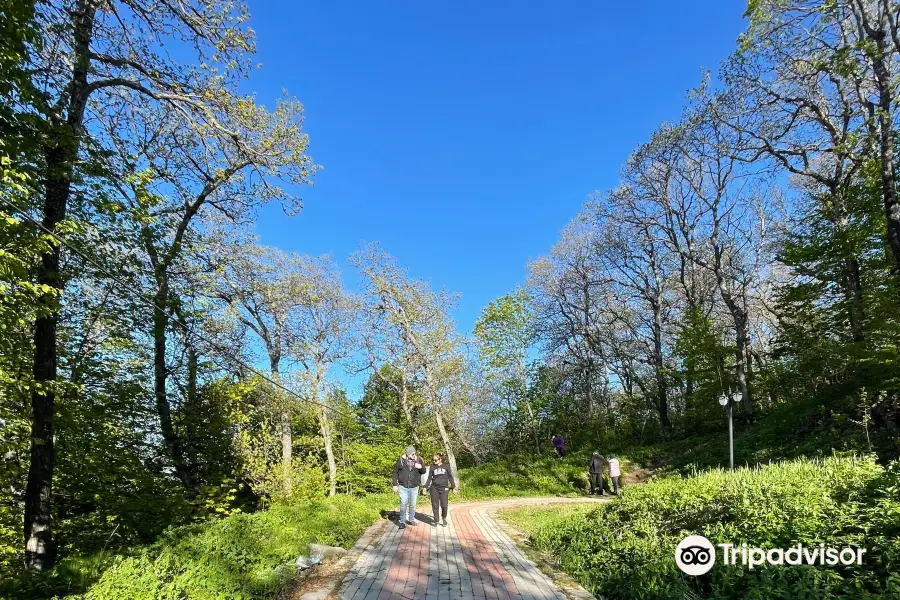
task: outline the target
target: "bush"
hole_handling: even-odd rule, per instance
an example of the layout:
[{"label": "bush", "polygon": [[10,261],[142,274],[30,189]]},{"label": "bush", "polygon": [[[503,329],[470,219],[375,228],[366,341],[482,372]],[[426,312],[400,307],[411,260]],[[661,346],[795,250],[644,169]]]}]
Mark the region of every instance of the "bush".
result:
[{"label": "bush", "polygon": [[309,542],[350,547],[392,498],[373,496],[362,500],[339,496],[328,500],[291,506],[282,506],[252,515],[238,514],[209,525],[180,528],[167,533],[154,545],[134,556],[117,561],[87,593],[84,600],[187,598],[201,600],[227,598],[238,600],[270,598],[292,577],[295,568],[293,564],[298,555],[307,553]]},{"label": "bush", "polygon": [[384,493],[390,492],[391,486],[391,476],[396,460],[404,453],[404,445],[396,443],[373,442],[367,443],[353,442],[346,445],[345,459],[347,464],[344,468],[339,470],[339,488],[353,494]]},{"label": "bush", "polygon": [[[833,458],[822,461],[802,460],[731,472],[717,470],[686,478],[674,476],[626,489],[622,498],[588,512],[563,519],[539,518],[534,513],[508,517],[529,532],[536,547],[554,554],[562,568],[601,598],[658,599],[679,597],[736,598],[857,598],[900,597],[900,466],[896,462],[886,470],[869,458]],[[674,548],[688,534],[702,534],[715,543],[731,543],[766,548],[785,548],[798,544],[867,548],[862,565],[831,567],[799,566],[748,567],[718,563],[708,575],[694,578],[682,574],[674,562]]]},{"label": "bush", "polygon": [[65,559],[54,573],[20,580],[17,589],[7,589],[10,598],[36,598],[82,591],[80,577],[90,576],[93,583],[84,595],[84,600],[161,600],[165,599],[216,600],[220,599],[249,600],[272,598],[295,573],[294,563],[298,555],[308,553],[308,543],[318,543],[349,548],[369,525],[379,517],[381,510],[393,505],[393,496],[373,496],[363,499],[339,496],[327,500],[277,507],[254,514],[236,514],[214,522],[177,528],[167,531],[153,545],[138,549],[129,555]]}]

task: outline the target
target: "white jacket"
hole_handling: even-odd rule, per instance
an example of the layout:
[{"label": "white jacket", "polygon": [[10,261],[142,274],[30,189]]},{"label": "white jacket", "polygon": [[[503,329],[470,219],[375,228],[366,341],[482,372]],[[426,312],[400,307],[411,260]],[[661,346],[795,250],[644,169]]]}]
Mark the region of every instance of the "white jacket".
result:
[{"label": "white jacket", "polygon": [[609,466],[609,477],[620,477],[620,466],[618,458],[612,458],[608,460]]}]

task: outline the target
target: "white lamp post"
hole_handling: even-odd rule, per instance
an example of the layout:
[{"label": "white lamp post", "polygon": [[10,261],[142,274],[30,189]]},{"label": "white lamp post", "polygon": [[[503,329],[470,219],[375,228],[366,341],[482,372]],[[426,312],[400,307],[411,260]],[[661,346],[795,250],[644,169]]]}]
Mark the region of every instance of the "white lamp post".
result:
[{"label": "white lamp post", "polygon": [[730,468],[733,472],[734,466],[733,433],[732,404],[742,401],[742,393],[739,391],[735,391],[727,395],[724,394],[719,397],[719,403],[725,408],[728,419],[729,435],[729,446]]}]

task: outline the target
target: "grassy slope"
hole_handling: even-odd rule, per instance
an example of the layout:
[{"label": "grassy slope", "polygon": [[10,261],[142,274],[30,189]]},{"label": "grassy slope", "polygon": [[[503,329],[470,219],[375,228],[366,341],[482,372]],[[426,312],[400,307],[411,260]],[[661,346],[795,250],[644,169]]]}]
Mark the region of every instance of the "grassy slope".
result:
[{"label": "grassy slope", "polygon": [[[461,470],[460,476],[462,485],[460,494],[454,498],[469,500],[509,497],[540,496],[581,496],[587,493],[589,486],[586,466],[590,456],[590,452],[576,452],[568,455],[561,460],[547,456],[540,457],[526,456],[511,456],[497,462]],[[620,455],[623,477],[627,476],[635,467],[634,462]]]},{"label": "grassy slope", "polygon": [[[655,599],[678,597],[753,598],[861,598],[900,597],[900,464],[886,470],[871,459],[832,458],[825,461],[800,460],[730,473],[718,469],[689,477],[670,476],[639,486],[628,488],[621,499],[597,508],[560,513],[557,508],[506,511],[505,519],[530,536],[534,545],[552,554],[563,569],[588,589],[606,598]],[[675,545],[689,532],[704,535],[716,543],[728,542],[769,548],[788,547],[799,542],[812,546],[823,544],[868,548],[867,558],[861,567],[772,567],[749,570],[744,567],[717,565],[709,575],[699,578],[684,577],[677,569],[673,557]]]},{"label": "grassy slope", "polygon": [[[846,415],[848,408],[836,400],[830,405],[811,399],[781,406],[767,413],[762,421],[748,428],[736,418],[735,447],[735,465],[755,465],[795,458],[829,457],[835,454],[853,454],[879,447],[879,458],[883,463],[900,457],[900,438],[891,438],[889,429],[873,432],[870,440],[861,425],[850,420]],[[723,429],[718,432],[691,436],[654,445],[623,449],[638,465],[654,469],[660,474],[669,473],[691,474],[706,469],[727,466],[728,456],[728,439],[722,418]]]},{"label": "grassy slope", "polygon": [[297,556],[308,553],[308,543],[319,543],[349,548],[384,509],[393,506],[394,498],[389,494],[358,499],[342,496],[331,499],[272,509],[253,514],[234,515],[212,523],[172,529],[151,546],[136,549],[127,556],[75,558],[65,560],[52,575],[21,582],[0,592],[8,598],[47,598],[55,595],[72,597],[90,587],[84,598],[92,600],[147,599],[169,599],[216,600],[223,598],[242,600],[271,598],[292,577]]}]

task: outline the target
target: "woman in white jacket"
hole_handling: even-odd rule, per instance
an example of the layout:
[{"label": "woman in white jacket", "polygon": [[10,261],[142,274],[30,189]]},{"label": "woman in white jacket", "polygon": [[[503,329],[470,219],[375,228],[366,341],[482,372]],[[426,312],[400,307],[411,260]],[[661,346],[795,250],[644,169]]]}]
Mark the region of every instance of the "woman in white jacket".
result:
[{"label": "woman in white jacket", "polygon": [[613,490],[613,494],[618,494],[620,483],[620,476],[621,474],[619,460],[614,454],[611,454],[608,461],[609,467],[609,475],[612,482]]}]

